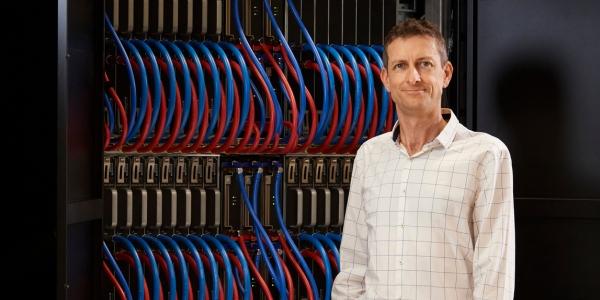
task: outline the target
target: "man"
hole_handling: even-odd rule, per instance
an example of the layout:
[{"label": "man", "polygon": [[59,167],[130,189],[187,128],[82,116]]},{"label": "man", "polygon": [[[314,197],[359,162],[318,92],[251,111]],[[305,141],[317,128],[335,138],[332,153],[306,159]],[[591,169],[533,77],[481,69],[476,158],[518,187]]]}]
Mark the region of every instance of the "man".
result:
[{"label": "man", "polygon": [[447,57],[444,39],[435,26],[426,21],[409,20],[393,27],[386,37],[384,45],[384,66],[380,77],[396,106],[398,121],[392,131],[373,138],[363,144],[356,154],[341,244],[341,271],[334,280],[332,299],[513,299],[515,248],[511,158],[506,146],[499,140],[487,134],[470,131],[460,124],[451,109],[441,108],[442,90],[450,83],[453,68]]}]

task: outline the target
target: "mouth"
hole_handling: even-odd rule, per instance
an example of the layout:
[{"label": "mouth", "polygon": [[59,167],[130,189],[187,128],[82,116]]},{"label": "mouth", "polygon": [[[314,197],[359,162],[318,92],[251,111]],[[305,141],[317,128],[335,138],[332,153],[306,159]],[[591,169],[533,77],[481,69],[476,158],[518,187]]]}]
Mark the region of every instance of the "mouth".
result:
[{"label": "mouth", "polygon": [[424,93],[427,91],[424,89],[408,89],[406,90],[402,90],[402,92],[412,94]]}]

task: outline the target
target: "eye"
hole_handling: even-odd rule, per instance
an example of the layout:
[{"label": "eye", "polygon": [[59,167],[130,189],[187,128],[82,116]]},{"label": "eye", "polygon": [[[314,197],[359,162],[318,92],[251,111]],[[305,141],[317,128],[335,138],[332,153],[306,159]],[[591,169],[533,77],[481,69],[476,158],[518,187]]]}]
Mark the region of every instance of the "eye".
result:
[{"label": "eye", "polygon": [[433,67],[433,63],[429,61],[421,61],[420,63],[419,61],[419,66],[423,68],[429,68]]},{"label": "eye", "polygon": [[407,65],[406,63],[398,63],[394,65],[393,68],[394,70],[398,70],[405,69]]}]

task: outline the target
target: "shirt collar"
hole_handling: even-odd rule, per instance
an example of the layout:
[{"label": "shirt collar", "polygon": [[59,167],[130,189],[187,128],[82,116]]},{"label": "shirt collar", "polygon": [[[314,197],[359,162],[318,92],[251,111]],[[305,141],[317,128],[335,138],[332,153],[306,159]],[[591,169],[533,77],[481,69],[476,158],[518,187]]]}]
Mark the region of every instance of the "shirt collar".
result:
[{"label": "shirt collar", "polygon": [[[447,123],[442,131],[438,135],[434,140],[437,140],[444,148],[448,148],[454,139],[457,131],[457,127],[459,123],[456,116],[451,109],[447,108],[442,108],[441,111],[442,115],[446,115],[450,115],[448,120],[446,116],[443,118],[447,120]],[[392,130],[393,134],[392,135],[392,140],[396,143],[398,140],[400,130],[398,120],[394,125]]]}]

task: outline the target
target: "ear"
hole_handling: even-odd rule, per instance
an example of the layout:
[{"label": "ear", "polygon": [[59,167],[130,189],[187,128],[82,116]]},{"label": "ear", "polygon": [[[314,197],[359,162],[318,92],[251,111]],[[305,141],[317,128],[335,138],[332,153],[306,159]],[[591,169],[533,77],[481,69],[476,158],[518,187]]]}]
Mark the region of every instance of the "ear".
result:
[{"label": "ear", "polygon": [[443,67],[444,77],[444,88],[446,88],[449,84],[451,80],[453,73],[453,67],[450,61],[447,61]]},{"label": "ear", "polygon": [[383,67],[380,73],[380,77],[383,84],[385,88],[389,93],[390,91],[389,75],[387,72],[387,68],[385,67]]}]

